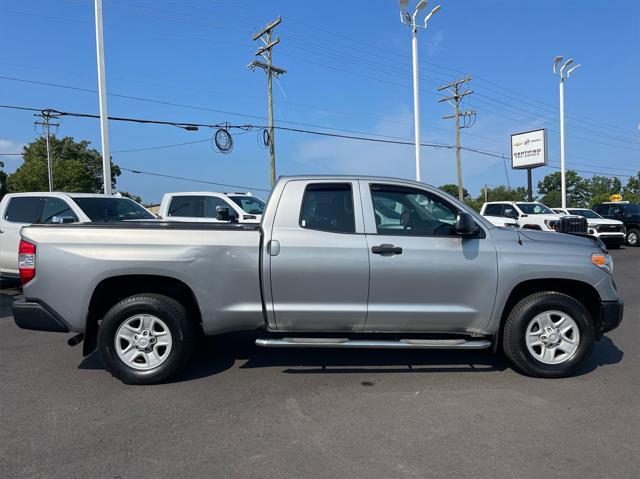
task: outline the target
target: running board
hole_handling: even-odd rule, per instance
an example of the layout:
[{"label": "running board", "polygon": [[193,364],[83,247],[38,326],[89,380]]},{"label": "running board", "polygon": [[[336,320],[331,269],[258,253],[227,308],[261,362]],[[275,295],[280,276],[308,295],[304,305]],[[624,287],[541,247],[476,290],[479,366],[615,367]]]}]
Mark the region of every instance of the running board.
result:
[{"label": "running board", "polygon": [[378,349],[486,349],[491,346],[491,342],[487,340],[477,340],[469,341],[465,339],[411,339],[389,340],[351,340],[347,338],[309,338],[291,337],[293,338],[271,339],[257,339],[255,342],[257,346],[266,347],[291,347],[314,348],[355,348]]}]

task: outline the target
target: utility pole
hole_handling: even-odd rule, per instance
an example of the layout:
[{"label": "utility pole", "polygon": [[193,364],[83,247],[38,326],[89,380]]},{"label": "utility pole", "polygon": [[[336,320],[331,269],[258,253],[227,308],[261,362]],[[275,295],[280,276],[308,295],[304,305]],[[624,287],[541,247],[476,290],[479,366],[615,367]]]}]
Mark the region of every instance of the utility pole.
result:
[{"label": "utility pole", "polygon": [[104,194],[111,195],[111,163],[109,147],[108,118],[106,94],[106,81],[104,57],[103,27],[102,14],[102,0],[95,0],[96,47],[97,57],[98,85],[101,135],[103,168],[103,190]]},{"label": "utility pole", "polygon": [[61,124],[57,121],[51,122],[52,119],[57,120],[60,116],[60,114],[50,109],[42,111],[40,114],[33,115],[43,120],[34,122],[36,126],[42,126],[46,141],[47,160],[48,172],[48,181],[49,191],[53,192],[53,182],[52,161],[50,143],[50,126],[57,127]]},{"label": "utility pole", "polygon": [[[476,114],[475,110],[460,111],[460,103],[464,97],[473,93],[473,91],[469,89],[462,91],[461,86],[465,85],[472,80],[471,75],[467,75],[462,79],[456,80],[446,85],[439,87],[437,91],[450,90],[451,96],[440,99],[439,102],[449,102],[453,101],[454,115],[443,116],[443,119],[455,119],[456,135],[456,148],[457,168],[458,190],[459,201],[463,201],[462,168],[461,157],[460,130],[463,128],[470,128],[475,122]],[[462,117],[462,125],[459,123]]]},{"label": "utility pole", "polygon": [[275,148],[272,85],[273,79],[280,75],[285,74],[287,70],[273,66],[272,61],[272,48],[281,42],[279,36],[272,40],[272,33],[274,28],[282,22],[281,17],[270,23],[261,31],[252,36],[253,41],[261,40],[264,44],[256,51],[255,56],[261,56],[266,62],[254,60],[247,66],[253,70],[257,67],[263,69],[267,75],[267,90],[269,142],[270,162],[270,180],[272,189],[275,185],[276,181]]}]

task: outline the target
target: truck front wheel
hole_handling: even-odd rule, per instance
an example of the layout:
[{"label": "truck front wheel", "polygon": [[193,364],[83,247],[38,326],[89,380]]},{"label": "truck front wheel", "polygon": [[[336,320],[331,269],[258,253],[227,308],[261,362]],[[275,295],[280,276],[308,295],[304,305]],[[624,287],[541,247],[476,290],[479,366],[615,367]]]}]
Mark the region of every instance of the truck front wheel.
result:
[{"label": "truck front wheel", "polygon": [[595,327],[589,312],[575,299],[567,295],[554,292],[541,292],[529,296],[521,300],[509,314],[504,329],[504,352],[516,370],[529,376],[550,378],[567,377],[577,371],[584,363],[592,351],[595,339]]},{"label": "truck front wheel", "polygon": [[116,377],[128,384],[151,384],[161,382],[183,369],[190,358],[196,339],[196,325],[188,319],[185,308],[179,303],[171,298],[156,294],[139,294],[124,299],[112,307],[101,322],[98,333],[98,349],[107,369]]}]

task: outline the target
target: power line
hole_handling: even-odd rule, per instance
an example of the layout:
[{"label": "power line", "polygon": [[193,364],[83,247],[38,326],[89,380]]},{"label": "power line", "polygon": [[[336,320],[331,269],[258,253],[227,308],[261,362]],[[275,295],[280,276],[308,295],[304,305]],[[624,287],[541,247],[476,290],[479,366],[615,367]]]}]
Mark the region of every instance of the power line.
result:
[{"label": "power line", "polygon": [[236,189],[251,190],[267,192],[272,191],[268,189],[238,185],[234,185],[216,182],[172,175],[164,174],[160,173],[122,167],[118,167],[122,170],[130,172],[136,174],[143,174],[147,175],[167,178],[180,180],[213,185]]},{"label": "power line", "polygon": [[[386,137],[363,136],[348,134],[333,133],[307,129],[282,126],[274,126],[274,129],[319,136],[364,141],[379,143],[403,145],[414,145],[414,142],[408,139],[390,139]],[[209,128],[218,128],[223,124],[209,124],[189,122],[173,122],[161,120],[121,117],[108,117],[113,121],[119,121],[149,124],[172,125],[196,125]],[[507,154],[471,147],[465,147],[461,146],[460,149],[486,156],[498,158],[505,161],[509,158]],[[64,116],[87,118],[98,118],[99,115],[83,113],[66,112],[55,110],[50,110]],[[227,128],[241,129],[246,131],[264,129],[266,125],[227,125]],[[449,149],[456,149],[456,145],[423,142],[420,146],[427,147]],[[43,111],[43,109],[10,105],[0,105],[0,108],[5,108],[29,111]],[[196,140],[196,141],[163,146],[143,148],[138,150],[168,148],[187,144],[203,142],[206,140]],[[613,176],[608,173],[576,169],[576,171]],[[631,177],[635,175],[628,175],[620,174],[619,176]],[[136,151],[132,149],[122,151]]]}]

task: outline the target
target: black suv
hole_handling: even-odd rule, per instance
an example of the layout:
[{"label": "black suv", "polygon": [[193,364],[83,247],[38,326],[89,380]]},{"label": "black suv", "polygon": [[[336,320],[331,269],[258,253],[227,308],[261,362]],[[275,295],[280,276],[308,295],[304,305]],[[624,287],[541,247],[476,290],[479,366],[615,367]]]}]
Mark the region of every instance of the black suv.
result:
[{"label": "black suv", "polygon": [[640,204],[636,204],[627,202],[606,202],[594,206],[593,210],[602,216],[606,218],[622,221],[626,230],[626,241],[629,246],[640,247]]}]

